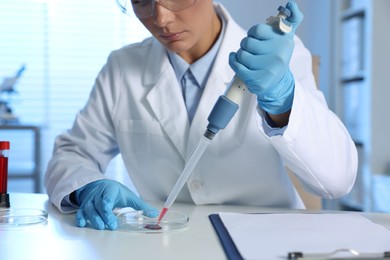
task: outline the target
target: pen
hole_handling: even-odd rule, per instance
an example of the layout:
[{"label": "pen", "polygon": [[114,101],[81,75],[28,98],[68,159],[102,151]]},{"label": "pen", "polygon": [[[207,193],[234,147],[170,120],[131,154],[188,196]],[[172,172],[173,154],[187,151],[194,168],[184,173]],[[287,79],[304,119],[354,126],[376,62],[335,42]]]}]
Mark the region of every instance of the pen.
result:
[{"label": "pen", "polygon": [[[310,259],[318,259],[316,260],[323,259],[343,259],[347,260],[349,259],[354,260],[358,259],[375,260],[390,259],[390,251],[386,251],[382,253],[361,253],[353,249],[338,249],[334,251],[329,253],[303,253],[298,251],[294,252],[289,252],[288,255],[287,259],[289,260]],[[338,257],[335,255],[339,254],[340,256]],[[350,256],[346,256],[347,253]]]}]

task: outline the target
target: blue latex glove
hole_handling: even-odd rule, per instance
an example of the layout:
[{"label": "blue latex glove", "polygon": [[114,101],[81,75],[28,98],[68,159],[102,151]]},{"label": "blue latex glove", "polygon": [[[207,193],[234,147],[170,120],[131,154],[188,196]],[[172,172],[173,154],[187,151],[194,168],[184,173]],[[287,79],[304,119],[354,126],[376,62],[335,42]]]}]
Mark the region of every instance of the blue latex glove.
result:
[{"label": "blue latex glove", "polygon": [[294,1],[287,2],[286,8],[291,11],[291,15],[287,20],[292,24],[293,28],[291,32],[287,34],[282,33],[267,24],[259,24],[253,27],[248,31],[248,35],[242,40],[240,49],[235,53],[231,53],[229,57],[229,64],[239,77],[247,86],[250,92],[257,95],[258,104],[262,109],[271,114],[281,114],[290,110],[292,106],[295,82],[292,74],[289,68],[289,64],[294,47],[294,42],[293,38],[296,30],[303,19],[303,15]]},{"label": "blue latex glove", "polygon": [[120,183],[112,180],[105,179],[103,180],[99,180],[88,184],[75,191],[76,199],[80,206],[79,210],[76,213],[76,224],[80,227],[85,227],[87,224],[87,220],[89,220],[93,227],[100,230],[105,229],[106,225],[109,229],[113,230],[117,228],[117,221],[116,217],[112,211],[114,208],[131,207],[137,210],[152,210],[157,211],[146,203],[128,188]]}]

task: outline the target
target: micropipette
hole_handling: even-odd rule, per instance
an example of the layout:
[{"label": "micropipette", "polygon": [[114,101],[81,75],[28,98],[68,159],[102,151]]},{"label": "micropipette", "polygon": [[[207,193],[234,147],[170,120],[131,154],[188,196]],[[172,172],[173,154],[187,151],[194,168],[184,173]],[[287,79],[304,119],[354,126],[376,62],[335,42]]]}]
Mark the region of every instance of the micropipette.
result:
[{"label": "micropipette", "polygon": [[[162,219],[177,197],[180,191],[188,179],[190,175],[206,149],[208,145],[220,129],[224,129],[233,117],[239,107],[244,95],[248,93],[246,85],[242,81],[237,75],[235,75],[226,90],[224,95],[220,96],[213,108],[208,118],[209,123],[205,132],[186,164],[184,169],[170,193],[158,218],[157,225],[159,224]],[[266,22],[283,33],[289,33],[292,29],[292,25],[285,19],[291,16],[291,11],[281,5],[278,9],[279,13],[276,17],[270,16]]]}]

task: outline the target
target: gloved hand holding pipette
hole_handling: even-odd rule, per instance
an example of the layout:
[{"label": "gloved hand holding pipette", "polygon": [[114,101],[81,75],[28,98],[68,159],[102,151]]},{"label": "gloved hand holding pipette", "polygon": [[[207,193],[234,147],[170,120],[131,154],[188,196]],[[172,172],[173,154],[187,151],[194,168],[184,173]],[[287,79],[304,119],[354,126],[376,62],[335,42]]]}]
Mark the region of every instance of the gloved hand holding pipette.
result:
[{"label": "gloved hand holding pipette", "polygon": [[235,53],[231,53],[229,57],[229,63],[231,67],[245,84],[250,92],[257,95],[258,104],[262,109],[270,114],[281,114],[290,110],[292,106],[295,82],[292,74],[289,68],[289,63],[294,47],[294,42],[293,38],[296,30],[303,19],[303,15],[298,8],[294,1],[290,1],[285,7],[291,11],[291,16],[286,19],[292,24],[292,31],[288,33],[284,33],[267,24],[259,24],[251,28],[248,32],[248,36],[243,39],[241,43],[241,48]]},{"label": "gloved hand holding pipette", "polygon": [[272,121],[272,125],[278,127],[286,126],[289,119],[289,111],[292,105],[295,81],[289,68],[289,64],[294,47],[294,33],[303,18],[303,14],[299,10],[295,2],[291,1],[285,7],[281,6],[278,9],[279,12],[277,16],[272,16],[267,19],[267,24],[259,24],[251,28],[244,39],[241,42],[241,48],[235,53],[231,53],[229,59],[230,65],[236,74],[228,86],[224,95],[220,96],[213,108],[208,118],[209,123],[206,131],[204,135],[209,139],[213,139],[215,135],[220,129],[224,129],[233,117],[236,112],[247,89],[251,92],[257,95],[257,99],[260,107],[267,112]]}]

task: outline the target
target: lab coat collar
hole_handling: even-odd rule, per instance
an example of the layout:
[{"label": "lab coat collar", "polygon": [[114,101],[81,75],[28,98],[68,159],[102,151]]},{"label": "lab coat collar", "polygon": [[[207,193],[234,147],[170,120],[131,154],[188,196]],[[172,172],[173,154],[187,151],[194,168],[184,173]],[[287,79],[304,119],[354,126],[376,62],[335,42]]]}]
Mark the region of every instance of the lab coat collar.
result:
[{"label": "lab coat collar", "polygon": [[146,42],[150,42],[151,45],[149,54],[148,54],[146,66],[144,70],[143,79],[143,84],[146,86],[155,85],[161,77],[164,72],[171,67],[171,66],[167,57],[166,51],[163,45],[162,45],[154,38],[150,38],[144,41]]},{"label": "lab coat collar", "polygon": [[234,73],[229,64],[229,54],[232,52],[236,52],[240,47],[240,43],[243,37],[245,37],[245,31],[235,22],[227,11],[221,4],[215,3],[214,6],[217,13],[220,18],[225,20],[225,33],[218,53],[214,64],[214,68],[216,72],[221,78],[221,80],[227,84],[229,83],[234,75]]}]

